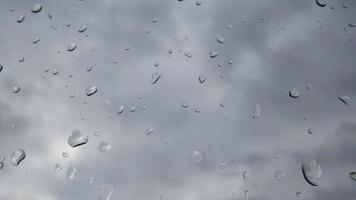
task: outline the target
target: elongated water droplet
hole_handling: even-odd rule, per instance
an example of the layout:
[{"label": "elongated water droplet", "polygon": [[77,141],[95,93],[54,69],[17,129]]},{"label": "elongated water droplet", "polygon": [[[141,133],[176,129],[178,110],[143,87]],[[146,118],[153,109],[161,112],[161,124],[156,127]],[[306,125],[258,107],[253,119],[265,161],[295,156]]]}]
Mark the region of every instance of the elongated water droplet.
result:
[{"label": "elongated water droplet", "polygon": [[297,89],[293,88],[289,90],[289,96],[293,98],[298,98],[301,94]]},{"label": "elongated water droplet", "polygon": [[71,43],[67,45],[67,51],[71,51],[70,52],[75,50],[77,46],[75,45],[77,44]]},{"label": "elongated water droplet", "polygon": [[218,51],[214,51],[216,50],[212,51],[209,53],[209,57],[212,58],[214,58],[218,56]]},{"label": "elongated water droplet", "polygon": [[154,126],[151,125],[145,132],[145,135],[151,135],[152,134],[154,130]]},{"label": "elongated water droplet", "polygon": [[3,69],[3,66],[4,65],[0,64],[0,73]]},{"label": "elongated water droplet", "polygon": [[192,57],[192,53],[190,52],[185,52],[184,54],[187,58],[191,58]]},{"label": "elongated water droplet", "polygon": [[320,7],[325,7],[327,4],[325,0],[315,0],[316,4]]},{"label": "elongated water droplet", "polygon": [[203,157],[202,153],[196,150],[194,150],[192,154],[192,162],[194,163],[198,163],[202,162],[203,158]]},{"label": "elongated water droplet", "polygon": [[306,158],[302,164],[302,169],[303,175],[306,181],[313,186],[318,186],[320,183],[320,178],[322,174],[322,171],[320,166],[315,159],[311,158]]},{"label": "elongated water droplet", "polygon": [[85,90],[85,94],[88,96],[92,96],[93,95],[97,92],[97,88],[95,86],[91,85],[89,86],[87,86]]},{"label": "elongated water droplet", "polygon": [[218,35],[216,40],[217,40],[218,43],[224,43],[224,38],[220,35]]},{"label": "elongated water droplet", "polygon": [[124,109],[124,105],[121,105],[118,110],[117,113],[118,114],[119,114],[123,113]]},{"label": "elongated water droplet", "polygon": [[201,84],[205,82],[206,81],[206,77],[204,75],[200,75],[198,78],[198,79]]},{"label": "elongated water droplet", "polygon": [[60,163],[56,163],[54,167],[55,172],[58,172],[62,170],[63,168],[63,167]]},{"label": "elongated water droplet", "polygon": [[355,172],[351,172],[349,173],[349,177],[354,181],[356,181],[356,170]]},{"label": "elongated water droplet", "polygon": [[286,173],[284,170],[276,170],[273,174],[274,178],[278,181],[280,181],[285,177]]},{"label": "elongated water droplet", "polygon": [[343,103],[346,105],[349,105],[349,103],[351,99],[351,97],[346,95],[341,95],[343,96],[339,96],[338,99]]},{"label": "elongated water droplet", "polygon": [[82,33],[86,31],[87,27],[86,25],[81,25],[78,30],[79,33]]},{"label": "elongated water droplet", "polygon": [[35,37],[37,38],[34,38],[32,42],[33,44],[37,44],[40,40],[40,37]]},{"label": "elongated water droplet", "polygon": [[20,164],[21,161],[25,159],[26,155],[25,151],[22,149],[17,149],[16,151],[12,152],[11,157],[11,161],[12,165],[16,166]]},{"label": "elongated water droplet", "polygon": [[12,93],[17,93],[21,91],[19,90],[21,90],[19,86],[14,86],[12,91],[14,92]]},{"label": "elongated water droplet", "polygon": [[87,143],[89,139],[87,135],[82,134],[79,130],[74,130],[71,135],[68,139],[68,143],[72,148],[73,146],[73,148]]},{"label": "elongated water droplet", "polygon": [[4,166],[4,162],[1,161],[0,164],[0,171]]},{"label": "elongated water droplet", "polygon": [[243,179],[243,180],[247,181],[248,177],[247,171],[243,171],[242,175]]},{"label": "elongated water droplet", "polygon": [[17,19],[16,21],[19,23],[21,23],[25,20],[25,16],[21,14],[20,14]]},{"label": "elongated water droplet", "polygon": [[154,84],[160,79],[161,75],[160,73],[156,72],[152,75],[151,79],[151,83]]},{"label": "elongated water droplet", "polygon": [[97,196],[97,200],[110,200],[114,191],[114,189],[112,185],[111,184],[108,184],[100,186],[98,192]]},{"label": "elongated water droplet", "polygon": [[102,152],[109,152],[111,149],[111,144],[107,142],[100,142],[98,146],[98,150]]},{"label": "elongated water droplet", "polygon": [[41,11],[42,9],[42,5],[40,3],[36,3],[32,8],[31,10],[33,13],[37,13]]},{"label": "elongated water droplet", "polygon": [[253,105],[253,109],[252,118],[256,119],[260,118],[261,112],[260,104],[258,103],[254,103]]},{"label": "elongated water droplet", "polygon": [[70,168],[69,166],[66,172],[66,175],[68,179],[73,180],[75,177],[77,173],[77,169],[74,167],[70,166]]}]

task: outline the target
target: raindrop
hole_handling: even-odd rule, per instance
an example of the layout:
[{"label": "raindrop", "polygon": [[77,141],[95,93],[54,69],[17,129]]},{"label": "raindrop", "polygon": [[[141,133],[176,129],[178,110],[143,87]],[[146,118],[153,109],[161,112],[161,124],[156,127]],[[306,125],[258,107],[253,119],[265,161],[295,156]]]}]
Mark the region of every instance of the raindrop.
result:
[{"label": "raindrop", "polygon": [[154,126],[151,125],[145,132],[145,135],[151,135],[152,134],[154,130]]},{"label": "raindrop", "polygon": [[22,63],[23,62],[25,61],[25,58],[23,57],[19,57],[18,61]]},{"label": "raindrop", "polygon": [[343,8],[346,9],[349,7],[347,4],[343,4]]},{"label": "raindrop", "polygon": [[86,71],[89,72],[93,70],[93,66],[91,65],[87,67]]},{"label": "raindrop", "polygon": [[188,102],[187,101],[183,101],[182,103],[181,101],[181,107],[184,108],[188,108],[189,106]]},{"label": "raindrop", "polygon": [[302,193],[301,192],[297,192],[296,194],[296,198],[297,200],[301,200],[302,198]]},{"label": "raindrop", "polygon": [[25,151],[22,149],[17,149],[16,151],[12,152],[11,157],[11,161],[12,165],[16,166],[20,164],[21,161],[25,159],[26,155]]},{"label": "raindrop", "polygon": [[86,25],[81,25],[78,30],[79,33],[82,33],[86,31],[87,27]]},{"label": "raindrop", "polygon": [[10,7],[9,12],[14,12],[15,10],[15,8],[11,8]]},{"label": "raindrop", "polygon": [[351,172],[349,173],[349,177],[354,181],[356,181],[356,170],[355,172]]},{"label": "raindrop", "polygon": [[19,23],[21,23],[25,20],[25,16],[21,14],[20,14],[17,19],[16,21]]},{"label": "raindrop", "polygon": [[131,109],[130,107],[130,112],[135,112],[136,111],[136,107],[134,105]]},{"label": "raindrop", "polygon": [[69,156],[70,155],[66,152],[62,152],[62,157],[64,158],[68,158]]},{"label": "raindrop", "polygon": [[37,44],[40,40],[40,37],[35,37],[37,38],[34,38],[32,42],[33,44]]},{"label": "raindrop", "polygon": [[252,118],[256,119],[260,118],[261,112],[260,104],[258,103],[254,103],[253,105],[253,109]]},{"label": "raindrop", "polygon": [[232,29],[233,25],[232,27],[232,24],[228,24],[227,27],[227,29]]},{"label": "raindrop", "polygon": [[154,84],[160,79],[161,75],[160,73],[156,72],[152,75],[151,79],[151,83]]},{"label": "raindrop", "polygon": [[21,91],[19,90],[21,90],[19,86],[14,86],[13,89],[13,93],[17,93]]},{"label": "raindrop", "polygon": [[124,105],[121,105],[118,110],[117,113],[117,114],[121,114],[124,110]]},{"label": "raindrop", "polygon": [[220,35],[218,35],[216,40],[217,40],[218,43],[224,43],[224,38]]},{"label": "raindrop", "polygon": [[158,21],[158,19],[157,18],[153,18],[152,21],[153,23],[157,23]]},{"label": "raindrop", "polygon": [[278,181],[280,181],[285,177],[286,173],[284,170],[276,170],[273,174],[274,178]]},{"label": "raindrop", "polygon": [[71,43],[67,45],[67,51],[71,51],[70,52],[75,50],[77,46],[75,45],[77,44]]},{"label": "raindrop", "polygon": [[200,75],[198,78],[198,79],[201,84],[205,82],[206,81],[206,77],[204,75]]},{"label": "raindrop", "polygon": [[0,73],[3,69],[3,65],[0,64]]},{"label": "raindrop", "polygon": [[297,89],[293,88],[289,90],[289,96],[293,98],[298,98],[301,94]]},{"label": "raindrop", "polygon": [[62,170],[63,168],[63,167],[60,163],[56,163],[54,167],[55,172],[58,172]]},{"label": "raindrop", "polygon": [[171,50],[170,48],[168,51],[169,54],[172,54],[173,52],[172,48]]},{"label": "raindrop", "polygon": [[202,2],[198,0],[195,2],[196,6],[200,6],[202,3]]},{"label": "raindrop", "polygon": [[325,0],[315,0],[316,4],[321,7],[325,7],[327,4]]},{"label": "raindrop", "polygon": [[247,181],[248,178],[247,171],[243,171],[242,175],[243,179],[243,180]]},{"label": "raindrop", "polygon": [[37,13],[41,11],[42,9],[42,5],[38,3],[37,3],[32,7],[31,11],[34,13]]},{"label": "raindrop", "polygon": [[85,94],[88,96],[92,96],[93,95],[97,92],[97,88],[95,86],[91,85],[92,86],[87,86],[85,90]]},{"label": "raindrop", "polygon": [[74,130],[71,135],[68,139],[68,143],[72,148],[73,146],[73,148],[87,143],[89,139],[87,135],[82,134],[79,130]]},{"label": "raindrop", "polygon": [[98,192],[97,196],[97,200],[110,200],[112,196],[114,189],[112,185],[111,184],[108,184],[100,186]]},{"label": "raindrop", "polygon": [[191,58],[192,57],[192,53],[190,52],[185,52],[184,54],[187,58]]},{"label": "raindrop", "polygon": [[244,190],[244,199],[248,199],[248,190],[246,190],[248,189]]},{"label": "raindrop", "polygon": [[54,68],[52,72],[53,75],[58,75],[59,74],[59,70],[56,68]]},{"label": "raindrop", "polygon": [[306,87],[308,89],[306,90],[311,90],[312,88],[312,84],[310,83],[308,83]]},{"label": "raindrop", "polygon": [[313,131],[310,127],[307,131],[308,134],[312,135],[313,133]]},{"label": "raindrop", "polygon": [[198,163],[202,162],[203,158],[203,157],[202,153],[196,150],[194,150],[192,154],[192,162],[194,163]]},{"label": "raindrop", "polygon": [[351,98],[352,97],[345,95],[341,95],[343,96],[339,96],[338,99],[343,103],[346,105],[349,105]]},{"label": "raindrop", "polygon": [[111,145],[110,143],[106,142],[100,142],[98,146],[98,150],[102,152],[109,152],[110,151],[112,146]]},{"label": "raindrop", "polygon": [[218,51],[214,50],[215,51],[211,51],[209,54],[209,57],[212,58],[214,58],[218,56]]},{"label": "raindrop", "polygon": [[69,166],[66,172],[66,174],[67,178],[73,180],[75,177],[77,173],[77,169],[74,167],[70,166],[70,168]]},{"label": "raindrop", "polygon": [[0,171],[4,166],[4,162],[0,162]]},{"label": "raindrop", "polygon": [[302,164],[302,169],[303,175],[306,181],[313,186],[318,186],[320,181],[320,178],[322,174],[322,171],[320,166],[315,159],[311,158],[306,158]]},{"label": "raindrop", "polygon": [[195,114],[196,113],[200,113],[200,109],[199,108],[195,108],[197,109],[194,109]]},{"label": "raindrop", "polygon": [[352,23],[347,24],[350,26],[348,27],[355,27],[356,25],[356,24]]},{"label": "raindrop", "polygon": [[156,67],[160,66],[159,65],[159,62],[155,62],[154,65]]}]

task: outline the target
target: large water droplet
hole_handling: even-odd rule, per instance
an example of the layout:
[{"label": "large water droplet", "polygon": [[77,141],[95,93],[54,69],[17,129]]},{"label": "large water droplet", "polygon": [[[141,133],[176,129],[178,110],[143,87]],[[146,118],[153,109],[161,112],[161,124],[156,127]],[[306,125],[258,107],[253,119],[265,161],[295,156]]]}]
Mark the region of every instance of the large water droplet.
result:
[{"label": "large water droplet", "polygon": [[93,95],[97,92],[97,88],[95,86],[91,85],[92,86],[87,86],[85,90],[85,94],[88,96],[92,96]]},{"label": "large water droplet", "polygon": [[145,135],[151,135],[152,134],[154,130],[154,126],[151,125],[145,132]]},{"label": "large water droplet", "polygon": [[54,167],[55,172],[58,172],[62,170],[63,168],[63,167],[60,163],[56,163]]},{"label": "large water droplet", "polygon": [[109,152],[110,151],[112,146],[111,145],[110,143],[106,142],[100,142],[98,146],[98,150],[102,152]]},{"label": "large water droplet", "polygon": [[37,13],[41,11],[42,9],[42,5],[40,3],[36,3],[32,8],[31,10],[33,13]]},{"label": "large water droplet", "polygon": [[74,167],[70,166],[70,168],[69,166],[66,172],[66,174],[67,178],[73,180],[75,177],[77,173],[77,169]]},{"label": "large water droplet", "polygon": [[203,160],[203,156],[202,153],[196,150],[194,150],[192,154],[192,162],[195,163],[199,163]]},{"label": "large water droplet", "polygon": [[215,51],[211,51],[209,54],[209,57],[212,58],[214,58],[218,56],[218,51],[214,50]]},{"label": "large water droplet", "polygon": [[274,178],[278,181],[280,181],[285,177],[286,173],[284,170],[276,170],[273,174]]},{"label": "large water droplet", "polygon": [[351,99],[351,97],[346,95],[341,95],[343,96],[339,96],[338,99],[343,103],[346,105],[349,105],[349,103]]},{"label": "large water droplet", "polygon": [[160,79],[161,75],[160,73],[156,72],[152,75],[151,79],[151,83],[154,84]]},{"label": "large water droplet", "polygon": [[67,51],[71,51],[70,52],[75,50],[77,46],[75,45],[77,44],[71,43],[67,45]]},{"label": "large water droplet", "polygon": [[78,30],[79,33],[82,33],[86,31],[87,27],[86,25],[81,25]]},{"label": "large water droplet", "polygon": [[114,191],[114,189],[112,185],[111,184],[108,184],[100,186],[98,192],[97,196],[97,200],[110,200]]},{"label": "large water droplet", "polygon": [[82,134],[79,130],[74,130],[71,135],[68,139],[68,144],[73,147],[76,147],[87,143],[89,139],[87,135]]},{"label": "large water droplet", "polygon": [[252,118],[256,119],[260,118],[261,112],[260,104],[258,103],[254,103],[253,105],[253,109]]},{"label": "large water droplet", "polygon": [[327,4],[325,0],[315,0],[316,4],[321,7],[325,7]]},{"label": "large water droplet", "polygon": [[351,172],[349,173],[349,177],[354,181],[356,181],[356,170],[355,172]]},{"label": "large water droplet", "polygon": [[306,158],[302,164],[302,169],[303,175],[306,181],[313,186],[318,186],[320,181],[320,178],[322,174],[322,171],[320,166],[315,159],[311,158]]},{"label": "large water droplet", "polygon": [[293,88],[289,90],[289,96],[293,98],[298,98],[301,94],[297,89]]},{"label": "large water droplet", "polygon": [[12,93],[17,93],[21,91],[19,90],[21,90],[19,86],[14,86],[12,91],[14,92]]},{"label": "large water droplet", "polygon": [[17,19],[16,21],[19,23],[21,23],[25,20],[25,16],[21,14],[20,14]]},{"label": "large water droplet", "polygon": [[20,164],[21,161],[25,159],[26,155],[25,151],[22,149],[17,149],[16,151],[12,152],[11,157],[11,161],[12,165],[16,166]]}]

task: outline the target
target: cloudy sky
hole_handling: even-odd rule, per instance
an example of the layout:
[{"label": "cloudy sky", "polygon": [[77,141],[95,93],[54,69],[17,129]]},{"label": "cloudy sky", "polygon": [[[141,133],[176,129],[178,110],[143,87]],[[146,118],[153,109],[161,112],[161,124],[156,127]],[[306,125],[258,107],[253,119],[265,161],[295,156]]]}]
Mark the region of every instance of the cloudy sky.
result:
[{"label": "cloudy sky", "polygon": [[[0,155],[4,165],[0,172],[0,199],[25,200],[97,200],[102,185],[109,185],[113,187],[112,200],[120,199],[175,200],[238,200],[247,198],[253,200],[312,199],[317,200],[356,199],[356,183],[348,175],[356,169],[356,105],[353,100],[356,95],[356,2],[352,0],[324,0],[326,7],[318,6],[314,0],[169,0],[0,0],[0,63],[3,67],[0,73]],[[312,186],[303,178],[302,163],[307,158],[315,158],[322,171],[318,186]],[[68,139],[74,129],[89,137],[89,143],[73,148],[68,143]],[[18,149],[24,149],[27,157],[17,166],[11,165],[11,153]],[[99,142],[108,142],[112,148],[104,152],[98,150]],[[87,96],[84,89],[94,85],[98,90],[93,96]],[[69,179],[66,174],[69,167],[78,169],[74,179]],[[38,14],[30,11],[37,2],[43,6]],[[289,91],[293,88],[300,94],[297,98],[290,98]],[[155,72],[161,77],[153,85],[151,78]],[[76,44],[75,51],[67,51],[68,44]],[[337,98],[342,96],[352,98],[344,103]],[[259,116],[254,118],[254,109],[260,107]],[[17,22],[21,14],[25,17],[21,24]],[[216,58],[209,57],[210,52],[217,52]],[[88,28],[83,32],[78,32],[84,24]],[[55,172],[57,162],[63,169]],[[15,86],[21,88],[18,93],[13,92]],[[121,106],[125,106],[123,112],[118,114]],[[153,126],[152,134],[146,133]],[[248,177],[243,179],[244,170]]]}]

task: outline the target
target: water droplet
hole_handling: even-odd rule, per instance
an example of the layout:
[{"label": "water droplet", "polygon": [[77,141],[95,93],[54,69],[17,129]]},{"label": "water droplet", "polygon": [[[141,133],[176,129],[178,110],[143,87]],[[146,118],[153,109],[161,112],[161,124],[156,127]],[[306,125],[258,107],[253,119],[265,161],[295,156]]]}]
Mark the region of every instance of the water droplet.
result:
[{"label": "water droplet", "polygon": [[111,184],[108,184],[100,186],[98,192],[97,196],[97,200],[110,200],[114,191],[114,189],[112,185]]},{"label": "water droplet", "polygon": [[20,14],[17,19],[16,21],[19,23],[21,23],[25,20],[25,16],[21,14]]},{"label": "water droplet", "polygon": [[11,161],[12,165],[16,166],[20,164],[21,161],[25,159],[26,155],[25,151],[22,149],[17,149],[16,151],[12,152],[11,157]]},{"label": "water droplet", "polygon": [[351,172],[349,173],[349,177],[354,181],[356,181],[356,170],[355,172]]},{"label": "water droplet", "polygon": [[296,198],[297,200],[301,200],[302,198],[302,193],[301,192],[297,192],[296,194]]},{"label": "water droplet", "polygon": [[194,163],[198,163],[202,162],[203,158],[203,157],[202,153],[196,150],[194,150],[192,156],[192,162]]},{"label": "water droplet", "polygon": [[17,93],[21,91],[19,90],[21,90],[19,86],[14,86],[13,89],[13,93]]},{"label": "water droplet", "polygon": [[248,190],[246,190],[248,189],[244,190],[244,199],[248,199]]},{"label": "water droplet", "polygon": [[308,134],[312,135],[313,133],[313,131],[310,127],[307,131]]},{"label": "water droplet", "polygon": [[343,8],[346,9],[349,7],[347,4],[343,4]]},{"label": "water droplet", "polygon": [[356,25],[356,24],[352,23],[347,24],[350,26],[348,27],[355,27]]},{"label": "water droplet", "polygon": [[327,4],[325,0],[315,0],[316,4],[321,7],[325,7]]},{"label": "water droplet", "polygon": [[198,79],[201,84],[205,82],[206,81],[206,77],[204,75],[200,75],[198,78]]},{"label": "water droplet", "polygon": [[90,183],[88,184],[92,184],[94,182],[94,178],[92,177],[90,177],[88,182]]},{"label": "water droplet", "polygon": [[320,166],[315,159],[311,158],[306,158],[302,164],[302,169],[303,175],[306,181],[313,186],[318,186],[320,181],[320,178],[322,174],[322,171]]},{"label": "water droplet", "polygon": [[274,178],[278,181],[280,181],[285,177],[286,173],[284,170],[276,170],[273,174]]},{"label": "water droplet", "polygon": [[0,64],[0,73],[3,69],[3,65]]},{"label": "water droplet", "polygon": [[86,31],[87,27],[86,25],[81,25],[78,30],[79,33],[82,33]]},{"label": "water droplet", "polygon": [[58,172],[62,170],[63,168],[63,167],[60,163],[56,163],[54,167],[55,172]]},{"label": "water droplet", "polygon": [[218,43],[224,43],[224,38],[220,35],[218,35],[216,40],[217,40]]},{"label": "water droplet", "polygon": [[188,102],[186,101],[182,101],[181,103],[181,107],[184,108],[188,108],[189,106]]},{"label": "water droplet", "polygon": [[225,167],[229,164],[225,161],[221,161],[217,164],[220,169],[225,169]]},{"label": "water droplet", "polygon": [[256,119],[260,118],[261,112],[260,104],[258,103],[254,103],[253,105],[253,109],[252,118]]},{"label": "water droplet", "polygon": [[100,142],[98,146],[98,150],[102,152],[109,152],[110,151],[112,146],[111,145],[110,143],[106,142]]},{"label": "water droplet", "polygon": [[19,57],[18,61],[22,63],[23,62],[25,61],[25,58],[23,57]]},{"label": "water droplet", "polygon": [[227,29],[232,29],[233,25],[232,27],[232,24],[228,24],[227,27]]},{"label": "water droplet", "polygon": [[69,166],[66,172],[66,174],[67,178],[73,180],[75,177],[77,173],[77,169],[74,167],[70,166],[70,168]]},{"label": "water droplet", "polygon": [[214,58],[218,56],[218,51],[214,51],[216,50],[212,51],[209,53],[209,57],[212,58]]},{"label": "water droplet", "polygon": [[346,105],[349,105],[351,98],[352,97],[345,95],[341,95],[343,96],[339,96],[338,99],[343,103]]},{"label": "water droplet", "polygon": [[243,179],[243,180],[247,181],[248,177],[247,171],[243,171],[242,175]]},{"label": "water droplet", "polygon": [[130,108],[130,112],[135,112],[136,111],[136,107],[134,106]]},{"label": "water droplet", "polygon": [[151,125],[145,132],[145,135],[151,135],[152,134],[154,130],[154,126]]},{"label": "water droplet", "polygon": [[199,108],[195,108],[197,109],[194,109],[195,114],[196,113],[200,113],[200,109]]},{"label": "water droplet", "polygon": [[0,171],[4,166],[4,162],[0,162]]},{"label": "water droplet", "polygon": [[168,51],[169,54],[172,54],[173,52],[172,48],[171,50],[170,48]]},{"label": "water droplet", "polygon": [[91,85],[92,86],[87,86],[85,90],[85,94],[88,96],[92,96],[93,95],[97,92],[97,88],[95,86]]},{"label": "water droplet", "polygon": [[154,64],[155,67],[158,67],[159,65],[158,61],[157,63],[156,61]]},{"label": "water droplet", "polygon": [[53,75],[58,75],[59,74],[59,70],[56,68],[54,68],[52,72]]},{"label": "water droplet", "polygon": [[67,51],[71,51],[70,52],[75,50],[77,46],[75,45],[77,44],[71,43],[67,45]]},{"label": "water droplet", "polygon": [[184,54],[187,58],[191,58],[192,57],[192,53],[190,52],[185,52]]},{"label": "water droplet", "polygon": [[289,90],[289,96],[293,98],[298,98],[301,94],[297,89],[293,88]]},{"label": "water droplet", "polygon": [[152,75],[151,79],[151,83],[154,84],[160,79],[161,75],[160,73],[156,72]]},{"label": "water droplet", "polygon": [[9,12],[14,12],[15,10],[15,8],[11,8],[10,7]]},{"label": "water droplet", "polygon": [[33,44],[37,44],[40,40],[40,37],[35,37],[37,38],[34,38],[32,42]]},{"label": "water droplet", "polygon": [[306,87],[308,89],[306,90],[311,90],[312,88],[312,84],[310,83],[308,83]]},{"label": "water droplet", "polygon": [[87,143],[89,139],[87,135],[82,134],[79,130],[74,130],[71,135],[68,139],[68,143],[72,148],[73,146],[73,148]]},{"label": "water droplet", "polygon": [[87,67],[86,71],[89,72],[93,70],[93,66],[91,65]]},{"label": "water droplet", "polygon": [[118,110],[117,113],[117,114],[121,114],[124,110],[124,105],[121,105]]},{"label": "water droplet", "polygon": [[70,155],[66,152],[62,152],[62,157],[64,158],[68,158],[69,156]]},{"label": "water droplet", "polygon": [[31,10],[33,13],[37,13],[41,11],[42,9],[42,5],[40,3],[36,3],[32,8]]},{"label": "water droplet", "polygon": [[158,21],[158,19],[157,18],[153,18],[152,21],[153,23],[157,23]]}]

